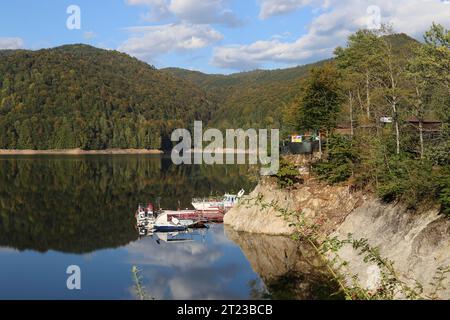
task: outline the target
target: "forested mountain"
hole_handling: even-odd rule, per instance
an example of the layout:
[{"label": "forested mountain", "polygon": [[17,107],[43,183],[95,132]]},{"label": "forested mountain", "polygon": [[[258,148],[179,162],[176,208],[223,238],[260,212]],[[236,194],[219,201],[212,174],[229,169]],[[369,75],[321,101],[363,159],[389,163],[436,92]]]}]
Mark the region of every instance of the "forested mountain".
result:
[{"label": "forested mountain", "polygon": [[[0,149],[59,149],[78,148],[87,149],[126,148],[170,148],[169,136],[173,129],[179,127],[190,128],[195,120],[202,120],[210,126],[221,128],[287,128],[283,123],[283,111],[301,94],[303,81],[307,78],[313,68],[322,66],[328,61],[292,68],[267,71],[261,70],[225,75],[210,75],[199,72],[173,68],[159,70],[126,54],[99,49],[85,45],[69,45],[61,47],[36,51],[18,50],[0,50]],[[414,40],[404,34],[390,36],[393,49],[400,53],[407,52]]]},{"label": "forested mountain", "polygon": [[[204,89],[215,103],[218,109],[214,114],[211,125],[221,128],[283,128],[283,110],[300,94],[302,89],[301,82],[309,76],[311,69],[322,66],[332,60],[326,60],[312,64],[285,69],[271,70],[259,70],[228,75],[206,74],[200,72],[174,68],[168,68],[163,70],[194,83]],[[403,53],[409,52],[412,45],[417,44],[415,40],[405,34],[394,34],[387,37],[393,48],[397,53]]]},{"label": "forested mountain", "polygon": [[263,128],[280,127],[282,122],[282,110],[284,106],[292,101],[300,92],[300,80],[306,78],[313,67],[322,65],[324,61],[317,63],[288,69],[268,70],[258,70],[227,75],[210,75],[199,72],[175,68],[163,69],[178,77],[191,81],[205,90],[208,94],[211,100],[215,102],[217,108],[210,125],[220,128]]},{"label": "forested mountain", "polygon": [[168,135],[175,127],[188,127],[196,119],[207,121],[211,118],[212,106],[203,90],[190,82],[172,76],[138,60],[118,52],[99,49],[85,45],[69,45],[56,48],[36,51],[19,50],[15,51],[0,51],[0,149],[60,149],[73,148],[94,149],[117,148],[160,148],[162,140],[167,140]]}]

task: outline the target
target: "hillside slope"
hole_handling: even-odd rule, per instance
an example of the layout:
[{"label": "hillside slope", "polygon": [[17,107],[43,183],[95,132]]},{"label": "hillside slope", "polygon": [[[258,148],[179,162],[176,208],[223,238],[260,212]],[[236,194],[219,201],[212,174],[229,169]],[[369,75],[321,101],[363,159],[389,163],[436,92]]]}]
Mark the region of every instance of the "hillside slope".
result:
[{"label": "hillside slope", "polygon": [[[285,105],[290,104],[301,91],[301,81],[309,76],[310,70],[332,60],[331,59],[292,68],[273,70],[259,70],[228,75],[206,74],[197,71],[193,71],[176,68],[168,68],[163,70],[175,76],[192,82],[204,89],[217,107],[210,125],[221,128],[282,128],[282,112]],[[407,56],[411,49],[411,45],[417,45],[417,41],[405,34],[395,34],[388,37],[396,54]]]},{"label": "hillside slope", "polygon": [[[225,75],[210,75],[199,72],[173,68],[159,70],[126,54],[99,49],[85,45],[69,45],[61,47],[36,51],[20,50],[0,50],[0,149],[72,149],[99,150],[111,148],[167,149],[171,147],[169,136],[174,128],[191,128],[194,120],[202,120],[210,126],[220,128],[283,128],[282,117],[284,106],[291,104],[301,91],[301,81],[307,77],[312,68],[322,65],[327,61],[293,68],[266,71],[262,70]],[[407,52],[411,44],[417,42],[405,34],[392,36],[393,47],[400,51]]]},{"label": "hillside slope", "polygon": [[292,101],[300,92],[300,81],[308,76],[310,70],[314,67],[322,65],[326,61],[320,61],[318,63],[286,69],[270,70],[259,70],[228,75],[210,75],[199,72],[175,68],[162,69],[176,76],[194,83],[204,89],[217,107],[210,125],[223,129],[240,127],[247,128],[280,128],[282,121],[281,111],[284,106]]},{"label": "hillside slope", "polygon": [[99,49],[85,45],[69,45],[56,48],[36,51],[0,51],[0,149],[61,149],[76,148],[89,149],[124,148],[159,148],[173,128],[189,126],[196,119],[207,121],[211,118],[211,105],[202,89],[189,82],[160,71],[145,63],[118,52]]}]

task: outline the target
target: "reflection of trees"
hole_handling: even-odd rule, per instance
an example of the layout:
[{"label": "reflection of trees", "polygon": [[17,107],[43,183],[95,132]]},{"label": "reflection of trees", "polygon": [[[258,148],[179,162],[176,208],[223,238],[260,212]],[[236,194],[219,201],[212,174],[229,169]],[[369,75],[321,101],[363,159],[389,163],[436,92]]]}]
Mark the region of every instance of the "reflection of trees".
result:
[{"label": "reflection of trees", "polygon": [[43,252],[50,250],[78,253],[90,252],[98,249],[122,246],[137,239],[134,227],[134,210],[139,202],[153,201],[160,196],[164,207],[176,208],[178,199],[183,206],[188,206],[192,197],[208,195],[212,189],[222,193],[231,188],[250,187],[245,175],[249,168],[239,167],[227,167],[229,175],[224,175],[224,167],[173,166],[169,159],[145,156],[118,156],[116,157],[53,157],[5,158],[0,161],[0,246],[12,247],[21,250],[31,249]]}]

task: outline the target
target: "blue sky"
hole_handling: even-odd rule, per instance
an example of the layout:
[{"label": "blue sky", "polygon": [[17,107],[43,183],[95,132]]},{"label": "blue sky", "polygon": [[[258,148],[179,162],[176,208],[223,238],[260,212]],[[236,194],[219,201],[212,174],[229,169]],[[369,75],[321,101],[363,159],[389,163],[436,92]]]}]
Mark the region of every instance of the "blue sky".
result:
[{"label": "blue sky", "polygon": [[[159,67],[175,66],[212,73],[225,73],[262,68],[283,68],[311,62],[330,57],[335,47],[344,44],[348,35],[361,28],[365,28],[382,23],[391,23],[396,31],[407,33],[419,39],[433,21],[450,27],[450,1],[438,0],[400,0],[394,1],[378,0],[157,0],[3,0],[0,4],[0,48],[13,49],[17,48],[38,49],[73,43],[85,43],[104,48],[120,50]],[[70,15],[66,11],[71,4],[80,7],[81,29],[69,30],[65,24]]]}]

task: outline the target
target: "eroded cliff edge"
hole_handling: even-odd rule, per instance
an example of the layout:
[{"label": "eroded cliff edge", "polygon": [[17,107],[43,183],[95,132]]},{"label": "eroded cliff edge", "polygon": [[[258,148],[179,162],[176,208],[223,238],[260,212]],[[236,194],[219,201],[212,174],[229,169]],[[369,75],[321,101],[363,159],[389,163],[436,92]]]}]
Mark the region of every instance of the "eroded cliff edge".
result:
[{"label": "eroded cliff edge", "polygon": [[[319,233],[325,236],[344,238],[353,233],[353,239],[367,239],[372,246],[379,248],[382,256],[393,261],[396,269],[402,279],[414,285],[411,279],[419,281],[424,287],[424,293],[432,291],[431,283],[438,267],[450,266],[450,219],[440,215],[437,208],[413,212],[398,204],[383,204],[373,196],[357,192],[351,192],[348,187],[338,186],[328,186],[311,179],[294,189],[281,191],[273,179],[267,178],[260,182],[253,192],[244,198],[242,204],[232,209],[225,217],[225,224],[238,231],[275,235],[291,235],[296,230],[271,206],[262,207],[251,203],[258,198],[264,203],[276,203],[288,209],[304,213],[306,217],[319,226]],[[342,258],[349,262],[351,272],[359,276],[361,284],[371,288],[378,280],[379,275],[373,265],[363,262],[361,257],[351,247],[344,247],[339,253]],[[450,298],[450,283],[446,279],[447,289],[440,292],[439,297],[446,299]]]}]

